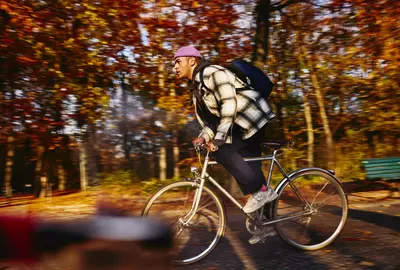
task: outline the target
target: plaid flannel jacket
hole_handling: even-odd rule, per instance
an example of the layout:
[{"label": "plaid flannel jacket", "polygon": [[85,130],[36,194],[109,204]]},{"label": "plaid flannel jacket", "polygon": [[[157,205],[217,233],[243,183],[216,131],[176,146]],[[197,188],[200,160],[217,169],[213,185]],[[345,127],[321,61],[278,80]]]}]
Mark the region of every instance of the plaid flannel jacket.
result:
[{"label": "plaid flannel jacket", "polygon": [[[196,117],[203,128],[199,136],[205,138],[206,142],[213,140],[221,140],[227,143],[232,143],[232,138],[231,131],[234,123],[243,128],[242,138],[245,139],[249,138],[253,135],[269,121],[275,117],[275,115],[265,99],[261,97],[259,93],[246,85],[231,72],[221,66],[211,65],[204,69],[203,77],[204,83],[211,92],[204,87],[200,81],[200,71],[195,76],[194,81],[197,82],[200,93],[204,93],[202,97],[210,112],[220,118],[220,122],[217,128],[216,133],[204,124],[197,112],[195,104]],[[236,88],[244,88],[245,86],[249,90],[244,90],[236,91]],[[192,103],[196,104],[195,96]]]}]

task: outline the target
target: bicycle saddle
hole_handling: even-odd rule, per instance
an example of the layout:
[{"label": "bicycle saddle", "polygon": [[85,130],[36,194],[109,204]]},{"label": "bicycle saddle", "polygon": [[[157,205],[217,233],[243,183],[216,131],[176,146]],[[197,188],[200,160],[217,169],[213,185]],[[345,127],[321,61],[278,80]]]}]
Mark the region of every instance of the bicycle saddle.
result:
[{"label": "bicycle saddle", "polygon": [[260,144],[262,145],[260,146],[270,148],[276,150],[278,150],[284,147],[292,148],[290,147],[295,143],[291,140],[268,140]]}]

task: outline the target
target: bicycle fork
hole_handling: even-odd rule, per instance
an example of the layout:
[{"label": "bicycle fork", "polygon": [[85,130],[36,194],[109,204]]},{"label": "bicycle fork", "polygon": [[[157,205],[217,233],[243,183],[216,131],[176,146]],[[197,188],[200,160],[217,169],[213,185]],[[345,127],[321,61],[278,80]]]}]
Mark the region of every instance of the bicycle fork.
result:
[{"label": "bicycle fork", "polygon": [[[191,209],[190,210],[184,217],[179,219],[182,225],[186,227],[190,224],[189,223],[192,219],[196,213],[198,209],[201,197],[202,192],[206,178],[206,171],[208,166],[209,158],[209,151],[207,151],[203,168],[200,177],[200,182],[199,186],[196,190],[194,198]],[[196,185],[196,181],[195,183],[192,185]]]}]

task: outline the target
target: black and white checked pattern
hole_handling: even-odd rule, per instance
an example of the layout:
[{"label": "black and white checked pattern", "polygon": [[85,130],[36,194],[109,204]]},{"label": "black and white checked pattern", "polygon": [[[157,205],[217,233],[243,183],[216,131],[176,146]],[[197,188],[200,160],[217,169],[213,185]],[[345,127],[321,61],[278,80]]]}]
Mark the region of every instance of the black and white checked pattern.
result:
[{"label": "black and white checked pattern", "polygon": [[[272,111],[266,100],[262,98],[258,92],[246,85],[232,73],[228,70],[220,66],[212,65],[205,68],[203,73],[204,83],[211,92],[201,85],[200,78],[200,71],[196,74],[194,81],[198,83],[200,92],[205,94],[202,97],[210,112],[219,117],[220,121],[215,134],[211,129],[207,127],[196,112],[197,118],[203,129],[199,136],[204,137],[208,143],[211,139],[222,140],[228,143],[232,142],[230,131],[234,123],[242,127],[244,131],[242,135],[244,139],[250,138],[254,134],[269,121],[276,116]],[[245,86],[249,90],[236,91],[236,88],[244,88]],[[196,104],[195,97],[192,103]]]}]

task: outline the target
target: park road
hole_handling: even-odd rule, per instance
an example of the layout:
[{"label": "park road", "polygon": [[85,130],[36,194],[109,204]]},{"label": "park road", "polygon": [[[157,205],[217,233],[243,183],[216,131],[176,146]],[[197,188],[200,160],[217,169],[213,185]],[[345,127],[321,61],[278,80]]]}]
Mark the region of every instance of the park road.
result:
[{"label": "park road", "polygon": [[244,226],[245,217],[235,208],[228,208],[228,229],[225,237],[208,257],[194,264],[183,267],[180,269],[233,269],[320,269],[400,269],[400,263],[399,259],[400,249],[400,201],[389,203],[350,205],[348,221],[343,232],[332,244],[321,250],[306,252],[295,249],[287,244],[277,235],[268,238],[265,244],[250,245],[247,240],[251,236],[246,230]]}]

